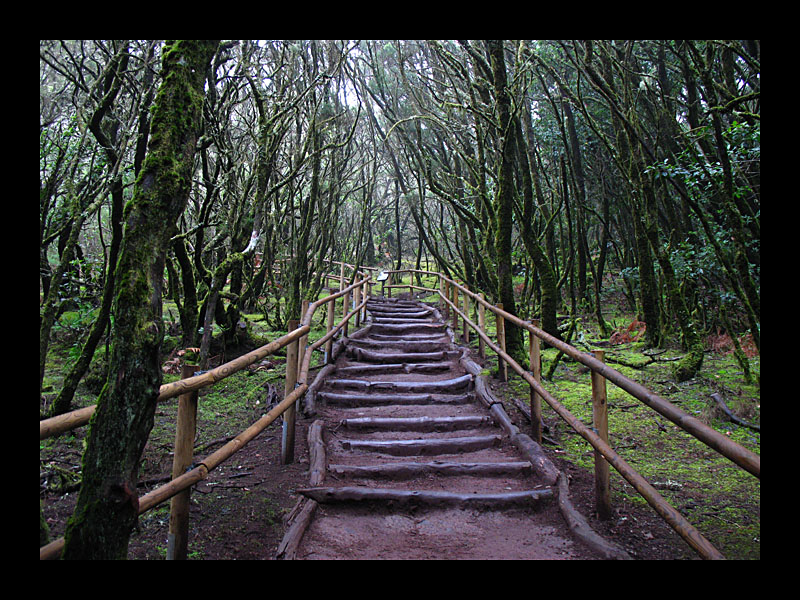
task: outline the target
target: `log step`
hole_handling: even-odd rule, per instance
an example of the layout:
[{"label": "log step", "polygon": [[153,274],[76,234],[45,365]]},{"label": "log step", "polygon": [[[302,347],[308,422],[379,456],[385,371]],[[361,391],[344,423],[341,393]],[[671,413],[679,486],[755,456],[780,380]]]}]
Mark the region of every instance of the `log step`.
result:
[{"label": "log step", "polygon": [[321,503],[364,502],[387,502],[399,504],[410,504],[443,507],[475,507],[498,508],[513,506],[536,506],[552,499],[554,493],[548,488],[501,493],[467,494],[437,491],[401,490],[346,486],[344,487],[321,487],[297,489],[297,493]]},{"label": "log step", "polygon": [[441,381],[370,381],[355,379],[331,379],[327,381],[328,388],[358,390],[363,392],[430,393],[445,393],[466,390],[472,383],[472,375],[468,374],[459,377]]},{"label": "log step", "polygon": [[317,398],[332,405],[343,407],[361,407],[372,406],[401,405],[405,406],[412,405],[442,404],[455,405],[471,404],[475,401],[475,393],[468,393],[452,395],[420,394],[361,394],[326,392],[317,392]]},{"label": "log step", "polygon": [[369,337],[371,342],[406,342],[410,343],[417,342],[434,342],[450,344],[450,340],[447,336],[446,332],[442,331],[441,333],[427,334],[417,334],[413,335],[393,334],[391,335],[371,332]]},{"label": "log step", "polygon": [[394,310],[374,309],[367,309],[375,318],[384,318],[382,317],[395,318],[399,317],[406,318],[433,318],[433,312],[431,311],[399,310],[401,311]]},{"label": "log step", "polygon": [[431,475],[448,476],[476,476],[480,477],[529,475],[533,469],[531,463],[526,461],[500,462],[469,462],[465,463],[455,462],[431,461],[433,462],[412,462],[388,463],[377,465],[355,465],[333,464],[328,465],[328,471],[342,477],[361,478],[389,479],[402,480]]},{"label": "log step", "polygon": [[375,452],[395,456],[433,455],[472,452],[489,448],[501,444],[501,435],[486,435],[484,436],[474,436],[432,439],[388,440],[339,440],[344,450],[351,450],[369,452]]},{"label": "log step", "polygon": [[444,347],[449,346],[448,342],[435,340],[431,341],[410,341],[363,339],[351,339],[348,345],[348,349],[353,348],[386,349],[399,350],[405,352],[411,351],[422,352],[432,352],[443,351]]},{"label": "log step", "polygon": [[419,323],[373,323],[370,330],[371,334],[400,335],[405,337],[409,334],[414,333],[425,333],[429,334],[436,333],[445,333],[446,326],[442,323],[430,322],[421,322]]},{"label": "log step", "polygon": [[410,363],[388,364],[374,364],[352,365],[345,367],[340,367],[336,369],[336,373],[340,375],[361,375],[411,373],[428,373],[445,371],[453,367],[451,363],[446,362],[444,363],[426,363],[416,364]]},{"label": "log step", "polygon": [[443,350],[430,352],[382,352],[358,348],[348,348],[345,355],[355,360],[362,362],[393,363],[414,363],[438,361],[442,361],[456,359],[460,356],[460,352]]},{"label": "log step", "polygon": [[362,430],[425,431],[451,431],[461,429],[469,429],[492,425],[493,421],[490,416],[476,415],[474,416],[435,417],[408,417],[404,418],[384,417],[365,417],[344,419],[339,423],[347,429]]}]

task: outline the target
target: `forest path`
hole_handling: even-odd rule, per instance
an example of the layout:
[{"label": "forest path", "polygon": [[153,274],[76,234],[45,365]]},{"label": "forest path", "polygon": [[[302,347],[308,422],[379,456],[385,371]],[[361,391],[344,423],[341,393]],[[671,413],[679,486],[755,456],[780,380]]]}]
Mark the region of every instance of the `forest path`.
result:
[{"label": "forest path", "polygon": [[[306,499],[310,523],[287,556],[302,559],[583,559],[599,557],[573,537],[556,505],[555,492],[512,442],[507,432],[497,424],[496,414],[477,397],[475,376],[466,370],[461,360],[463,349],[455,345],[437,310],[416,301],[374,298],[366,305],[373,322],[351,337],[311,400],[316,419],[309,430],[319,432],[318,442],[308,437],[312,449],[311,486],[297,490]],[[314,456],[324,457],[315,469]]]}]

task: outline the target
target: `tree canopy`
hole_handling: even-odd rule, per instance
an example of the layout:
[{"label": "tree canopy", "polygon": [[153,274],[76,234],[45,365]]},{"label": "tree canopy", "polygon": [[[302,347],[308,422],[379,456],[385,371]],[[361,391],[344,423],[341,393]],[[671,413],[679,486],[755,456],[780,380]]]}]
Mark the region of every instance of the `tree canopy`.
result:
[{"label": "tree canopy", "polygon": [[[431,264],[524,319],[539,318],[547,332],[564,338],[559,317],[591,314],[604,334],[612,335],[603,304],[613,294],[645,325],[647,343],[658,348],[677,337],[687,353],[673,370],[677,381],[690,379],[702,365],[704,333],[726,330],[734,338],[747,333],[760,351],[760,40],[226,40],[220,41],[42,40],[40,48],[40,392],[54,325],[65,310],[92,312],[91,323],[79,332],[74,361],[48,414],[65,413],[102,340],[116,348],[104,391],[106,402],[122,411],[120,368],[140,383],[128,389],[149,397],[160,381],[153,357],[164,333],[159,300],[167,297],[177,303],[183,347],[197,347],[206,361],[214,324],[229,343],[243,335],[242,312],[259,312],[276,331],[300,316],[301,300],[317,296],[327,260],[390,268]],[[508,351],[525,363],[522,335],[509,326]],[[136,408],[138,446],[146,437],[149,409]],[[125,500],[125,474],[117,473],[114,502]],[[125,362],[150,353],[149,367]]]}]

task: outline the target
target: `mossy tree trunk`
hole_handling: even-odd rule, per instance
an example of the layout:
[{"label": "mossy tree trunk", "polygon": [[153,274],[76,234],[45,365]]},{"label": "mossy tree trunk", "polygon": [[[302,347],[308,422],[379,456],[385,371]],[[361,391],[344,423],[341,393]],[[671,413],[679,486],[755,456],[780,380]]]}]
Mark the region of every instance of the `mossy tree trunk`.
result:
[{"label": "mossy tree trunk", "polygon": [[650,180],[646,174],[642,174],[641,178],[644,200],[644,219],[647,238],[659,264],[665,281],[665,288],[682,335],[683,345],[687,353],[682,360],[673,365],[673,375],[677,381],[681,382],[693,378],[702,366],[704,354],[703,341],[698,332],[683,295],[669,257],[661,241],[657,221],[657,211],[655,191]]},{"label": "mossy tree trunk", "polygon": [[124,559],[127,555],[129,537],[138,515],[138,499],[135,490],[141,454],[151,429],[162,375],[159,362],[159,351],[164,332],[161,314],[161,299],[165,252],[178,217],[184,209],[191,184],[192,164],[200,125],[205,75],[219,41],[195,40],[174,40],[165,42],[162,55],[163,79],[154,103],[150,143],[145,161],[136,183],[134,196],[124,213],[125,232],[116,272],[116,296],[113,307],[114,327],[109,377],[98,401],[83,459],[83,480],[75,510],[67,525],[63,559]]},{"label": "mossy tree trunk", "polygon": [[[512,258],[512,238],[514,199],[513,179],[517,154],[516,129],[512,124],[511,101],[508,89],[506,67],[502,40],[487,40],[486,45],[492,70],[496,107],[500,129],[497,133],[500,147],[500,160],[495,198],[496,229],[494,243],[497,259],[498,296],[506,312],[516,315],[516,306],[513,287]],[[506,352],[521,364],[527,364],[520,329],[511,323],[506,321]]]},{"label": "mossy tree trunk", "polygon": [[543,330],[561,340],[561,335],[558,330],[557,317],[557,312],[559,300],[556,273],[545,251],[538,242],[537,236],[533,228],[534,214],[534,187],[538,198],[539,205],[545,205],[538,183],[531,175],[531,168],[527,149],[519,120],[516,121],[519,158],[521,165],[523,196],[522,214],[518,214],[520,225],[520,234],[526,249],[531,257],[538,272],[541,289],[541,322]]}]

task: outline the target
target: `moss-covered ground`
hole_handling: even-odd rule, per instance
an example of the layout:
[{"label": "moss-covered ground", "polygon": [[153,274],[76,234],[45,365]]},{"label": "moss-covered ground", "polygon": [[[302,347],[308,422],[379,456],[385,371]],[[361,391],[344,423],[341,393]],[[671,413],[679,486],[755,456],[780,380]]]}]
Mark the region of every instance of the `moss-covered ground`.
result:
[{"label": "moss-covered ground", "polygon": [[[729,559],[760,559],[760,481],[615,385],[607,383],[609,444],[718,549]],[[744,381],[742,369],[730,353],[706,351],[701,372],[685,383],[676,383],[672,375],[670,359],[682,355],[680,348],[670,349],[651,360],[643,343],[627,343],[611,346],[596,337],[590,325],[578,331],[585,343],[576,345],[583,350],[604,349],[606,363],[753,452],[760,455],[760,432],[731,422],[710,396],[715,393],[722,397],[735,415],[752,424],[760,424],[760,386]],[[551,379],[544,382],[545,388],[585,425],[592,426],[592,398],[590,372],[584,365],[562,357]],[[594,477],[594,451],[590,444],[572,429],[543,401],[543,419],[547,428],[545,446],[550,452]],[[646,501],[615,470],[611,469],[612,504],[624,511],[626,506],[648,507]],[[528,402],[530,388],[525,381],[512,373],[507,384],[501,388],[506,406],[515,407],[513,398]],[[554,348],[542,350],[542,372],[547,373],[557,354]],[[760,359],[751,357],[751,369],[757,376],[760,371]],[[488,349],[488,365],[496,365],[496,356]],[[686,546],[686,558],[694,553]],[[605,343],[596,346],[591,340]]]}]

